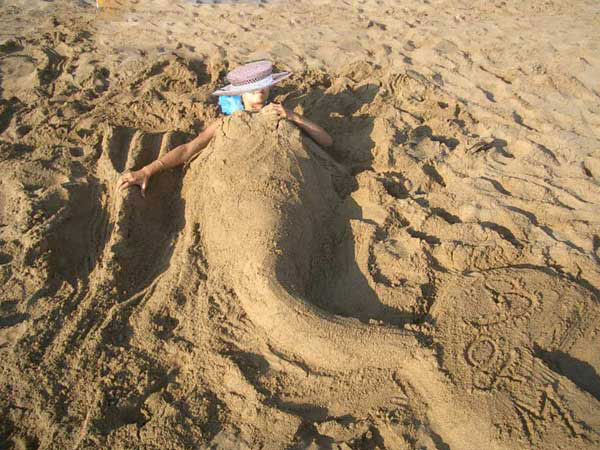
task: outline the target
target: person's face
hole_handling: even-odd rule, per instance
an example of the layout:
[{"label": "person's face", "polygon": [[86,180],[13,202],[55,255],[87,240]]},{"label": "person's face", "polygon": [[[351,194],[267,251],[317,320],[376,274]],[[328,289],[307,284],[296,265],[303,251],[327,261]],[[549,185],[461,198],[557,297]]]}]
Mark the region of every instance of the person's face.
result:
[{"label": "person's face", "polygon": [[242,94],[242,98],[244,105],[245,109],[252,110],[257,110],[263,107],[268,99],[270,89],[271,88],[267,87],[265,88]]}]

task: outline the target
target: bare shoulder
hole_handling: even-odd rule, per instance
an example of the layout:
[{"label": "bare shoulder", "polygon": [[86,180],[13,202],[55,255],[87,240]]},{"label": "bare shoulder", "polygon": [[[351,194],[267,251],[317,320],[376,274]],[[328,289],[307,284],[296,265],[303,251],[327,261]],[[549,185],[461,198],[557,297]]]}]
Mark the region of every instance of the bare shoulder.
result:
[{"label": "bare shoulder", "polygon": [[202,131],[194,140],[195,141],[203,141],[207,139],[209,139],[213,137],[219,125],[221,124],[222,120],[223,119],[220,118],[216,119],[207,125]]},{"label": "bare shoulder", "polygon": [[190,149],[194,153],[205,147],[210,141],[213,137],[216,131],[222,120],[221,118],[218,118],[205,127],[203,131],[195,138],[187,144]]},{"label": "bare shoulder", "polygon": [[210,133],[211,135],[214,134],[214,133],[218,127],[222,122],[223,118],[217,118],[212,122],[205,128],[204,132]]},{"label": "bare shoulder", "polygon": [[214,122],[209,123],[199,135],[198,138],[202,137],[207,138],[212,138],[219,125],[221,124],[222,120],[222,118],[218,118],[213,121]]}]

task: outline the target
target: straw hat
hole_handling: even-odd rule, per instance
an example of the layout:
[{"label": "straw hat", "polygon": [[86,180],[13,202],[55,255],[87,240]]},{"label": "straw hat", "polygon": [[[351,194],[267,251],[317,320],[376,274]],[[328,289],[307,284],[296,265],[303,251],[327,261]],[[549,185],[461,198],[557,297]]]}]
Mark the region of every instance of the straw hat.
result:
[{"label": "straw hat", "polygon": [[234,96],[271,86],[283,80],[292,74],[288,72],[272,73],[272,63],[267,60],[262,60],[242,65],[229,72],[226,77],[230,84],[214,92],[213,95],[222,96]]}]

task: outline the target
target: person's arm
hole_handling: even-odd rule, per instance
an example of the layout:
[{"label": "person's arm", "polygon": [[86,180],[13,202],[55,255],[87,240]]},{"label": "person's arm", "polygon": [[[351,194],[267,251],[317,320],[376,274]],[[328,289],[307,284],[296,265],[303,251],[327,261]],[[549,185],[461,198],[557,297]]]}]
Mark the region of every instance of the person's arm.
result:
[{"label": "person's arm", "polygon": [[292,111],[288,111],[289,113],[289,120],[295,123],[303,130],[313,138],[317,143],[323,147],[329,147],[333,145],[333,140],[329,134],[321,127],[319,125],[303,116]]},{"label": "person's arm", "polygon": [[333,140],[331,137],[322,127],[303,116],[287,109],[280,104],[272,103],[263,108],[267,114],[272,114],[280,118],[285,118],[295,123],[322,147],[329,147],[333,144]]},{"label": "person's arm", "polygon": [[156,160],[138,170],[125,173],[121,177],[117,186],[121,190],[136,185],[140,185],[142,196],[144,196],[150,177],[159,172],[183,164],[208,145],[214,134],[220,122],[217,120],[211,124],[205,129],[193,140],[185,144],[180,145]]}]

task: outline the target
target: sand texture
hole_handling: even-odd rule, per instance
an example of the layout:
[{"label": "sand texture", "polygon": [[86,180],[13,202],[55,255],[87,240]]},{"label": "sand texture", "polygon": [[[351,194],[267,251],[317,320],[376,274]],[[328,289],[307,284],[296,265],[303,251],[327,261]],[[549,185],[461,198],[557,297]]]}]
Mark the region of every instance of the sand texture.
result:
[{"label": "sand texture", "polygon": [[[598,449],[600,444],[600,11],[596,1],[294,1],[221,3],[105,1],[100,11],[88,1],[0,2],[0,448],[15,449],[454,449]],[[334,137],[334,147],[324,150],[290,122],[243,112],[223,120],[210,144],[188,165],[153,176],[144,199],[137,187],[121,193],[116,188],[120,173],[141,167],[192,138],[219,115],[212,91],[223,84],[227,70],[242,62],[266,56],[295,74],[272,90],[273,99],[321,124]]]}]

